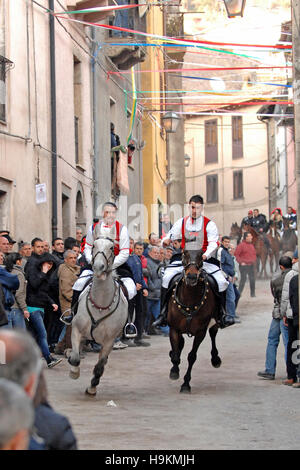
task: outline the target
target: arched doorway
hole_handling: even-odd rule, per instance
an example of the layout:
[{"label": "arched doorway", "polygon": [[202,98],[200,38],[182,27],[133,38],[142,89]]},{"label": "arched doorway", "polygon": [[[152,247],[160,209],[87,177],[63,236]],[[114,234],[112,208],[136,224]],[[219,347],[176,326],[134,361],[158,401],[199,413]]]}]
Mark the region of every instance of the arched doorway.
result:
[{"label": "arched doorway", "polygon": [[77,226],[81,228],[84,233],[86,229],[85,207],[84,202],[83,191],[81,185],[79,185],[77,190],[76,199],[76,217],[75,215],[76,221],[76,228]]}]

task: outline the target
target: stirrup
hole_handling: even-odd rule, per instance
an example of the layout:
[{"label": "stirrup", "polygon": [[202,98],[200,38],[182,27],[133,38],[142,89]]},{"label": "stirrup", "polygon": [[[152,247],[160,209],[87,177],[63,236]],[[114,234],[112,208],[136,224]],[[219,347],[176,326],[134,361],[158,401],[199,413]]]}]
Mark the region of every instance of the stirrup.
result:
[{"label": "stirrup", "polygon": [[132,323],[127,323],[124,328],[124,336],[127,338],[135,338],[137,335],[137,331],[136,326]]},{"label": "stirrup", "polygon": [[60,321],[64,323],[64,324],[68,326],[71,325],[72,321],[74,317],[74,313],[73,313],[72,309],[68,309],[64,311],[60,317]]}]

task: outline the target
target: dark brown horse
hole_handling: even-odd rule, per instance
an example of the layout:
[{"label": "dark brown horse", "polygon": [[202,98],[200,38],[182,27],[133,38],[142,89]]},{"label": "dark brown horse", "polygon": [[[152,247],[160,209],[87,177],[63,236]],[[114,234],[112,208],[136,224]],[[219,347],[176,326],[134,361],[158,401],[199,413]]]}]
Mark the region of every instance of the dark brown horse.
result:
[{"label": "dark brown horse", "polygon": [[267,233],[267,237],[269,240],[271,248],[271,252],[269,254],[270,270],[272,274],[274,270],[274,268],[273,264],[275,260],[275,270],[280,267],[279,266],[279,260],[281,245],[281,238],[280,234],[277,229],[276,224],[274,221],[270,221],[269,232]]},{"label": "dark brown horse", "polygon": [[[182,258],[184,269],[183,277],[178,281],[173,290],[172,295],[168,303],[168,323],[170,327],[170,339],[171,347],[170,356],[173,366],[170,371],[170,378],[176,381],[179,377],[179,368],[181,353],[184,346],[184,339],[183,334],[194,336],[193,347],[188,356],[188,368],[180,391],[188,394],[191,390],[190,384],[192,367],[196,360],[199,346],[205,337],[208,328],[212,343],[211,360],[213,367],[218,368],[221,364],[221,360],[218,354],[215,340],[218,329],[215,319],[218,313],[218,305],[217,300],[209,282],[207,273],[202,268],[203,263],[202,256],[202,250],[199,251],[184,251]],[[214,324],[210,326],[212,319]]]},{"label": "dark brown horse", "polygon": [[297,237],[295,233],[295,230],[290,227],[290,219],[284,217],[283,220],[283,233],[281,241],[281,248],[283,253],[290,252],[294,252],[297,244]]},{"label": "dark brown horse", "polygon": [[[252,242],[254,246],[256,251],[257,261],[257,272],[259,272],[259,277],[263,277],[262,276],[264,272],[264,277],[267,278],[266,266],[266,262],[268,258],[268,247],[267,247],[263,238],[263,233],[262,235],[258,234],[254,228],[249,225],[244,225],[243,228],[246,232],[250,232],[251,233],[253,237],[253,241]],[[261,268],[260,266],[261,263]],[[259,270],[260,267],[260,272]]]}]

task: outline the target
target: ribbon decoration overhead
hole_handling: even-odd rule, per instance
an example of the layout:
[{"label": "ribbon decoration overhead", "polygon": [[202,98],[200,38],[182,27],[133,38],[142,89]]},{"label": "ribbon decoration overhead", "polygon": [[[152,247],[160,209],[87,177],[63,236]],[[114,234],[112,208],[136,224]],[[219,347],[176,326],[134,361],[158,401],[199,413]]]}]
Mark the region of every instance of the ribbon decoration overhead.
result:
[{"label": "ribbon decoration overhead", "polygon": [[108,5],[110,6],[92,8],[80,10],[66,11],[53,13],[54,16],[63,15],[68,15],[85,14],[97,12],[103,12],[116,10],[129,9],[138,7],[151,5],[155,6],[159,6],[162,4],[158,3],[141,3],[143,4],[119,5]]},{"label": "ribbon decoration overhead", "polygon": [[[271,86],[288,88],[292,88],[292,85],[289,85],[276,83],[253,81],[247,81],[248,84],[261,85],[266,85]],[[220,80],[216,78],[212,78],[198,77],[190,76],[178,75],[178,77],[190,79],[202,80],[211,81],[218,81]],[[238,80],[224,80],[224,82],[237,83],[246,83],[246,81]]]},{"label": "ribbon decoration overhead", "polygon": [[[294,118],[294,113],[278,114],[267,113],[247,112],[234,112],[230,111],[226,112],[217,112],[213,111],[203,112],[181,111],[176,111],[176,114],[186,116],[247,116],[252,115],[256,116],[273,117],[283,117]],[[163,115],[164,111],[157,110],[156,112]]]},{"label": "ribbon decoration overhead", "polygon": [[[204,103],[198,103],[192,102],[188,103],[182,102],[170,102],[166,103],[169,105],[176,106],[200,106],[204,107],[215,106],[238,106],[271,105],[293,105],[293,101],[262,101],[258,100],[260,101],[238,102],[225,102],[213,103],[208,102]],[[154,105],[152,106],[159,106],[164,104],[164,102],[157,102],[152,104]],[[150,111],[158,111],[161,109],[154,109],[144,108],[144,110]]]},{"label": "ribbon decoration overhead", "polygon": [[202,45],[200,44],[211,45],[217,45],[221,47],[230,47],[228,48],[237,47],[266,48],[288,50],[293,47],[290,45],[283,45],[279,44],[273,45],[240,44],[232,43],[222,43],[210,41],[199,40],[183,39],[179,39],[172,37],[157,35],[131,29],[119,27],[98,23],[89,22],[85,21],[66,18],[58,14],[55,16],[72,21],[91,26],[95,26],[103,28],[135,34],[144,36],[149,37],[160,40],[164,42],[170,42],[176,44],[185,44],[186,46],[195,44]]},{"label": "ribbon decoration overhead", "polygon": [[[157,73],[172,73],[188,71],[188,72],[207,71],[213,71],[236,70],[246,70],[269,69],[289,69],[293,67],[291,66],[254,66],[250,67],[214,67],[198,68],[170,69],[152,70],[154,69],[146,70],[139,70],[135,73],[148,73],[152,72]],[[107,71],[108,79],[112,75],[130,74],[130,71]]]}]

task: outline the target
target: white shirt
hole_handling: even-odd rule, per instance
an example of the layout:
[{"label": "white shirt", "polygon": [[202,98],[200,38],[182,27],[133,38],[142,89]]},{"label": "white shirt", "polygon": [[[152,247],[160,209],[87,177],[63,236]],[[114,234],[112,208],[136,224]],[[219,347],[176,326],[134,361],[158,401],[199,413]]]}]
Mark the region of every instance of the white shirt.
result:
[{"label": "white shirt", "polygon": [[[208,221],[206,228],[207,234],[208,246],[204,254],[207,258],[207,259],[211,257],[213,252],[215,251],[218,246],[217,242],[219,238],[218,230],[216,224],[212,221]],[[163,238],[162,243],[166,240],[171,239],[175,240],[178,239],[182,239],[182,229],[183,217],[176,222],[166,236]],[[204,217],[202,215],[196,219],[188,218],[186,222],[186,229],[190,231],[194,231],[198,232],[202,230]]]},{"label": "white shirt", "polygon": [[[94,241],[100,234],[105,237],[106,236],[110,238],[115,238],[116,230],[115,223],[112,225],[107,225],[104,221],[100,221],[95,227],[93,231],[93,223],[89,228],[87,233],[85,247],[84,252],[86,259],[90,264],[92,260],[92,249]],[[119,250],[120,248],[119,254],[115,257],[113,265],[113,269],[117,268],[126,262],[129,256],[129,237],[127,228],[123,224],[121,227],[120,233]],[[112,236],[112,230],[114,227],[115,235]]]}]

